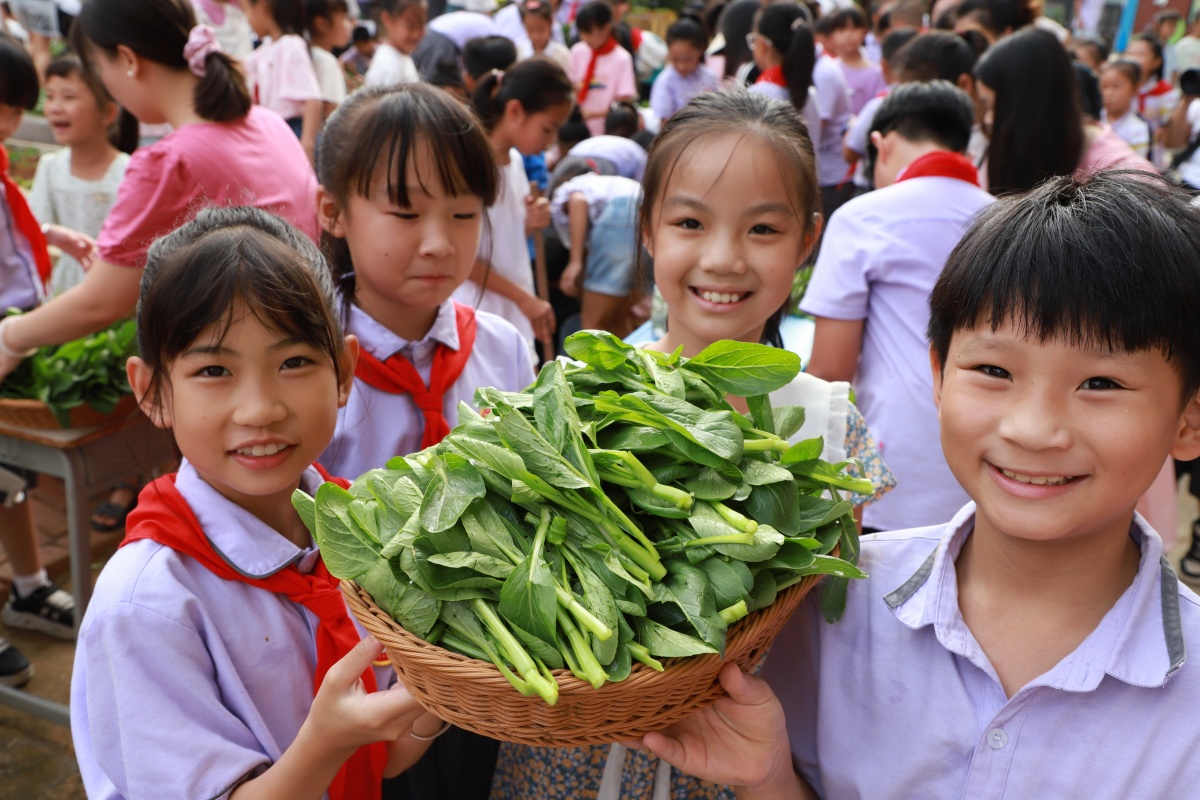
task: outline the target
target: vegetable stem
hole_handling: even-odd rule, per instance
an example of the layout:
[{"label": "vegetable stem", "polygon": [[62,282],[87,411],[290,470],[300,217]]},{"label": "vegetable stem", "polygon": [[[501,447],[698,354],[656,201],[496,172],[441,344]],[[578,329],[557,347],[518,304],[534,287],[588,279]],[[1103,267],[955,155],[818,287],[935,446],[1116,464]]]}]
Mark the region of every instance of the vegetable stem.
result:
[{"label": "vegetable stem", "polygon": [[636,641],[629,641],[625,645],[634,659],[646,665],[659,672],[663,672],[664,668],[662,664],[651,656],[648,649]]},{"label": "vegetable stem", "polygon": [[718,512],[722,518],[732,526],[748,534],[754,534],[758,528],[758,523],[748,518],[721,502],[711,502],[711,506]]},{"label": "vegetable stem", "polygon": [[787,451],[790,447],[788,442],[776,436],[768,434],[764,434],[765,438],[759,439],[748,439],[743,442],[743,452],[776,452],[781,453]]},{"label": "vegetable stem", "polygon": [[[552,706],[557,702],[558,692],[557,684],[552,681],[547,681],[525,649],[505,625],[496,611],[488,602],[477,598],[471,602],[471,607],[497,641],[501,649],[521,677],[547,704]],[[503,672],[504,668],[497,662],[498,667]]]},{"label": "vegetable stem", "polygon": [[744,598],[737,603],[727,608],[721,610],[719,614],[727,625],[731,625],[737,621],[747,616],[749,612]]},{"label": "vegetable stem", "polygon": [[556,596],[561,607],[570,611],[583,627],[596,636],[599,641],[607,641],[612,635],[613,631],[581,604],[577,600],[574,595],[565,589],[556,582],[555,587]]},{"label": "vegetable stem", "polygon": [[607,674],[596,658],[586,638],[576,627],[570,617],[562,608],[557,608],[557,616],[560,628],[564,631],[570,644],[579,668],[578,677],[588,682],[594,688],[600,688],[607,680]]}]

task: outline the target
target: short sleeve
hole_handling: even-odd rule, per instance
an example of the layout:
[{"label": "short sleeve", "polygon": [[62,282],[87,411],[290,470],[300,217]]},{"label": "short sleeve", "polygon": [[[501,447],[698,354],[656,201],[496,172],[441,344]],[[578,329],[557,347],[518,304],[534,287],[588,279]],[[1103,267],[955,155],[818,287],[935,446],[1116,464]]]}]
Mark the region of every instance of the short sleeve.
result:
[{"label": "short sleeve", "polygon": [[664,121],[674,114],[677,110],[673,95],[670,89],[670,83],[674,75],[674,70],[669,67],[661,71],[652,84],[650,95],[650,107],[659,118]]},{"label": "short sleeve", "polygon": [[805,294],[801,301],[801,310],[814,316],[843,320],[862,320],[868,317],[870,287],[868,273],[875,260],[875,255],[872,251],[874,240],[870,233],[851,221],[853,207],[845,207],[831,216],[824,237],[824,241]]},{"label": "short sleeve", "polygon": [[311,48],[313,64],[322,99],[326,102],[337,105],[344,101],[347,91],[345,78],[340,63],[331,53],[316,47]]},{"label": "short sleeve", "polygon": [[865,505],[877,500],[896,486],[896,479],[884,461],[880,450],[863,417],[855,405],[851,403],[847,411],[846,451],[849,458],[857,461],[862,468],[861,473],[857,466],[850,467],[849,471],[859,477],[863,477],[870,481],[874,489],[873,495],[853,495],[850,499],[854,505]]},{"label": "short sleeve", "polygon": [[98,238],[98,253],[100,258],[115,265],[139,268],[143,267],[147,250],[154,239],[172,230],[184,221],[194,201],[199,198],[201,189],[183,161],[174,150],[162,146],[136,152],[130,161],[113,207],[105,221]]},{"label": "short sleeve", "polygon": [[298,36],[285,36],[275,46],[279,52],[279,61],[275,74],[279,78],[279,98],[300,103],[324,99],[317,77],[314,63],[307,44]]},{"label": "short sleeve", "polygon": [[877,101],[871,100],[861,111],[847,132],[844,144],[847,148],[864,157],[867,152],[867,144],[870,132],[878,105]]},{"label": "short sleeve", "polygon": [[622,55],[621,64],[615,82],[614,98],[618,99],[627,98],[637,99],[638,95],[634,67],[632,57],[623,48],[618,48],[614,52]]},{"label": "short sleeve", "polygon": [[586,74],[591,55],[590,48],[584,43],[580,42],[572,46],[569,53],[568,74],[573,85],[580,86]]},{"label": "short sleeve", "polygon": [[38,222],[45,224],[58,224],[58,217],[55,212],[50,186],[51,181],[52,157],[47,156],[42,158],[38,161],[28,201],[31,210]]}]

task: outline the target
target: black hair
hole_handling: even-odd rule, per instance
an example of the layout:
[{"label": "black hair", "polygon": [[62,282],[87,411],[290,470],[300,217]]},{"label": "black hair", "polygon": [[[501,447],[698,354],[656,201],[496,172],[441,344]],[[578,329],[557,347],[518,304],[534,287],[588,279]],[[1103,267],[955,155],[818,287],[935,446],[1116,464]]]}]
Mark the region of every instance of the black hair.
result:
[{"label": "black hair", "polygon": [[[71,30],[73,48],[88,62],[92,49],[99,49],[110,58],[114,57],[118,45],[126,45],[140,57],[179,71],[189,69],[183,51],[197,20],[189,0],[86,0]],[[214,51],[205,58],[205,76],[198,81],[193,98],[194,112],[205,120],[223,122],[243,119],[250,110],[251,98],[241,66],[230,55]]]},{"label": "black hair", "polygon": [[519,4],[519,13],[522,21],[529,17],[538,17],[553,22],[554,16],[554,12],[548,0],[523,0]]},{"label": "black hair", "polygon": [[1088,66],[1080,62],[1072,61],[1072,66],[1074,70],[1079,91],[1080,107],[1084,115],[1094,120],[1099,120],[1103,109],[1102,95],[1100,91],[1098,75]]},{"label": "black hair", "polygon": [[988,158],[988,188],[994,194],[1028,191],[1049,177],[1072,174],[1078,167],[1084,150],[1083,122],[1076,75],[1066,51],[1053,34],[1037,29],[1026,29],[997,42],[976,65],[975,77],[994,92],[995,100]]},{"label": "black hair", "polygon": [[352,35],[352,43],[357,44],[371,41],[375,38],[370,31],[364,25],[356,25],[353,30]]},{"label": "black hair", "polygon": [[1077,51],[1081,48],[1087,48],[1093,50],[1097,62],[1103,64],[1108,60],[1110,53],[1109,45],[1103,40],[1099,38],[1080,38],[1073,40],[1073,50]]},{"label": "black hair", "polygon": [[817,18],[813,25],[814,34],[818,36],[827,37],[833,32],[831,16],[825,15]]},{"label": "black hair", "polygon": [[878,132],[882,135],[895,131],[903,138],[913,143],[930,142],[944,149],[959,153],[966,152],[975,118],[975,110],[971,98],[955,85],[943,80],[897,84],[879,106],[872,120],[872,132]]},{"label": "black hair", "polygon": [[921,34],[916,28],[901,28],[892,31],[884,38],[880,46],[880,53],[882,61],[886,62],[890,67],[897,63],[897,56],[903,49]]},{"label": "black hair", "polygon": [[462,71],[456,62],[450,61],[440,61],[434,65],[432,70],[425,82],[434,87],[462,92],[461,97],[466,98],[466,85],[462,75]]},{"label": "black hair", "polygon": [[32,111],[38,103],[40,87],[37,70],[29,53],[20,43],[5,33],[0,32],[0,103]]},{"label": "black hair", "polygon": [[987,324],[994,330],[1010,321],[1024,334],[1044,341],[1060,337],[1078,347],[1103,347],[1120,353],[1159,349],[1181,375],[1184,403],[1200,391],[1200,335],[1196,335],[1200,309],[1200,212],[1189,203],[1190,195],[1155,175],[1137,171],[1102,171],[1081,182],[1070,176],[1051,179],[1026,195],[1001,199],[981,212],[950,256],[931,294],[928,338],[939,363],[945,364],[953,334]]},{"label": "black hair", "polygon": [[613,13],[611,7],[606,3],[599,0],[592,0],[584,5],[577,13],[575,20],[577,30],[582,33],[588,33],[613,23]]},{"label": "black hair", "polygon": [[685,42],[690,44],[703,54],[708,46],[708,38],[702,24],[694,18],[685,17],[671,24],[666,31],[666,42],[668,46],[676,42]]},{"label": "black hair", "polygon": [[252,4],[266,3],[271,16],[284,34],[304,35],[307,29],[306,6],[306,0],[247,0]]},{"label": "black hair", "polygon": [[[1164,77],[1164,51],[1163,44],[1159,41],[1157,37],[1150,33],[1140,33],[1133,37],[1132,41],[1139,41],[1147,43],[1152,49],[1155,56],[1159,60],[1159,65],[1152,74],[1155,79],[1162,80]],[[1152,76],[1144,76],[1147,80]]]},{"label": "black hair", "polygon": [[829,33],[848,28],[868,30],[869,26],[866,16],[857,6],[849,6],[838,9],[830,14],[826,15],[827,24]]},{"label": "black hair", "polygon": [[474,80],[478,80],[485,74],[494,70],[504,71],[517,61],[517,52],[515,44],[508,37],[493,35],[472,39],[466,42],[462,51],[462,58],[465,70]]},{"label": "black hair", "polygon": [[724,37],[725,43],[724,50],[725,60],[724,77],[734,76],[742,65],[752,60],[752,54],[746,43],[746,37],[753,29],[755,17],[762,8],[762,4],[757,0],[735,0],[724,8],[719,19],[719,29]]},{"label": "black hair", "polygon": [[1036,15],[1029,0],[964,0],[955,10],[955,20],[960,20],[972,16],[995,38],[999,38],[1011,32],[1015,32],[1033,23]]},{"label": "black hair", "polygon": [[400,16],[413,7],[426,7],[426,0],[377,0],[376,7],[376,17],[385,12],[394,18]]},{"label": "black hair", "polygon": [[765,38],[783,57],[782,69],[792,103],[800,111],[808,101],[808,91],[811,86],[816,57],[815,46],[811,29],[807,23],[808,13],[804,7],[794,3],[784,3],[766,7],[761,13],[756,24],[757,33]]},{"label": "black hair", "polygon": [[940,79],[956,83],[963,74],[972,75],[977,59],[976,53],[969,44],[960,37],[948,31],[931,31],[919,34],[897,56],[896,74],[902,81],[924,81]]},{"label": "black hair", "polygon": [[632,138],[638,130],[640,119],[640,115],[636,106],[630,101],[625,100],[612,103],[605,119],[604,134],[626,138]]},{"label": "black hair", "polygon": [[478,82],[472,100],[473,106],[485,129],[490,132],[503,116],[507,102],[517,100],[527,114],[534,114],[560,105],[573,103],[574,93],[570,80],[559,65],[546,57],[535,57],[522,62],[502,74],[494,73],[486,75]]},{"label": "black hair", "polygon": [[1136,91],[1140,87],[1143,82],[1141,64],[1134,60],[1126,58],[1120,58],[1105,64],[1102,71],[1114,71],[1119,72],[1127,77]]},{"label": "black hair", "polygon": [[[584,120],[577,104],[573,109],[566,123],[559,128],[558,139],[561,151],[565,153],[575,144],[591,137],[591,133]],[[570,145],[565,148],[561,145]]]},{"label": "black hair", "polygon": [[[499,191],[499,176],[488,139],[471,112],[440,89],[416,82],[397,86],[366,87],[351,94],[331,116],[324,129],[317,158],[318,181],[336,204],[338,214],[344,213],[351,195],[370,197],[381,166],[389,199],[399,207],[411,207],[408,189],[409,162],[424,152],[432,162],[432,169],[417,176],[423,181],[436,179],[445,193],[454,197],[468,195],[479,197],[485,207],[495,204]],[[354,266],[346,239],[333,236],[323,231],[321,241],[337,286],[348,308],[355,295]]]},{"label": "black hair", "polygon": [[156,407],[161,405],[161,388],[168,379],[169,366],[211,325],[221,325],[221,338],[235,321],[234,310],[239,302],[264,325],[312,345],[327,354],[340,381],[344,342],[335,308],[335,295],[324,257],[308,237],[286,221],[255,207],[213,207],[202,209],[195,218],[154,242],[149,249],[141,280],[137,310],[137,336],[141,358],[152,371],[149,396]]},{"label": "black hair", "polygon": [[349,14],[349,9],[346,0],[303,0],[303,11],[305,19],[305,26],[311,36],[313,32],[313,25],[316,19],[325,19],[332,22],[334,15],[341,13]]},{"label": "black hair", "polygon": [[[703,93],[694,98],[666,121],[650,149],[643,180],[643,196],[639,211],[637,241],[645,242],[654,229],[661,199],[682,159],[689,148],[709,137],[739,136],[767,147],[773,152],[780,169],[788,173],[785,183],[792,188],[797,217],[807,234],[815,232],[815,217],[820,211],[820,195],[816,170],[813,140],[797,109],[792,105],[772,100],[763,95],[744,91]],[[782,348],[780,325],[791,304],[790,298],[766,322],[761,340],[765,343]],[[638,272],[646,273],[645,252],[639,255]]]}]

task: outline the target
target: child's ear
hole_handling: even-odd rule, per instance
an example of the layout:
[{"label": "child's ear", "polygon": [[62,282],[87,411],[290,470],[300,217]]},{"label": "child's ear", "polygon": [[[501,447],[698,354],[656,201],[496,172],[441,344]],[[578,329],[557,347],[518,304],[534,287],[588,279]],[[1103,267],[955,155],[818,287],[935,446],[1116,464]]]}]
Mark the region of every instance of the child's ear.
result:
[{"label": "child's ear", "polygon": [[353,384],[355,370],[360,350],[360,344],[356,336],[349,334],[344,337],[344,347],[339,365],[340,380],[338,390],[338,408],[344,407],[348,401]]},{"label": "child's ear", "polygon": [[524,120],[526,113],[519,99],[512,98],[505,103],[503,115],[506,121],[515,124],[519,124]]},{"label": "child's ear", "polygon": [[933,383],[933,400],[937,409],[939,422],[940,422],[940,404],[943,382],[943,376],[942,365],[935,348],[931,345],[929,351],[929,357]]},{"label": "child's ear", "polygon": [[811,256],[816,243],[820,240],[821,233],[823,228],[823,216],[818,212],[814,212],[812,227],[803,240],[803,252],[797,266],[797,270],[801,268]]},{"label": "child's ear", "polygon": [[322,228],[332,236],[339,238],[345,238],[345,231],[338,205],[332,194],[326,190],[324,186],[318,186],[316,198],[318,217]]},{"label": "child's ear", "polygon": [[158,392],[150,391],[154,372],[139,356],[132,356],[127,361],[126,366],[127,378],[131,388],[141,410],[154,425],[167,430],[173,426],[173,420],[168,403],[163,402]]},{"label": "child's ear", "polygon": [[1200,395],[1196,395],[1185,405],[1180,418],[1180,428],[1170,455],[1181,461],[1188,461],[1200,457]]}]

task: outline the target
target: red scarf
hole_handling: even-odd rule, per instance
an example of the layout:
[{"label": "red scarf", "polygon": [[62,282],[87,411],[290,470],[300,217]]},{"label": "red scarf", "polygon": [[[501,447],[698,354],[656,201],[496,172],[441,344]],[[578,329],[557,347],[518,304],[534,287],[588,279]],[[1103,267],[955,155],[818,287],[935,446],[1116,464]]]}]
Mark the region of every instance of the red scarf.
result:
[{"label": "red scarf", "polygon": [[1152,97],[1161,97],[1170,93],[1173,89],[1172,84],[1164,79],[1160,79],[1150,90],[1143,93],[1140,91],[1137,97],[1139,114],[1144,114],[1146,110],[1146,99]]},{"label": "red scarf", "polygon": [[[358,643],[359,635],[352,622],[337,581],[319,559],[310,574],[302,575],[293,564],[266,578],[250,578],[239,573],[216,553],[187,502],[175,486],[176,474],[170,474],[155,480],[141,491],[136,508],[128,515],[126,535],[120,546],[144,539],[150,539],[191,557],[217,576],[225,580],[241,582],[283,596],[311,611],[319,620],[316,634],[317,662],[314,680],[314,695],[328,669]],[[381,781],[387,761],[386,743],[380,742],[359,748],[340,768],[328,790],[331,800],[378,800],[381,795]],[[374,692],[377,688],[373,672],[369,667],[362,676],[365,691]],[[318,465],[314,465],[325,479],[346,488],[350,484],[343,479],[332,478]]]},{"label": "red scarf", "polygon": [[0,180],[4,186],[8,204],[17,230],[24,235],[30,246],[37,270],[44,285],[49,280],[52,267],[45,236],[22,191],[9,174],[10,159],[7,150],[0,144]]},{"label": "red scarf", "polygon": [[418,407],[424,414],[425,426],[421,445],[422,449],[438,443],[451,431],[444,414],[444,394],[458,380],[471,356],[476,335],[476,317],[473,309],[454,302],[460,349],[454,351],[439,342],[433,360],[428,388],[414,366],[404,356],[397,354],[382,362],[365,350],[361,350],[355,371],[355,376],[375,389],[397,395],[410,394]]},{"label": "red scarf", "polygon": [[766,69],[761,72],[756,83],[768,83],[787,88],[787,83],[783,73],[782,66],[777,65]]},{"label": "red scarf", "polygon": [[591,50],[591,56],[584,79],[578,93],[577,99],[578,103],[582,104],[587,96],[595,71],[597,62],[599,58],[613,51],[617,46],[616,38],[611,36],[600,48]]},{"label": "red scarf", "polygon": [[963,155],[947,151],[934,151],[918,158],[908,165],[897,179],[897,182],[920,177],[945,177],[961,180],[979,187],[978,171],[974,164]]}]

